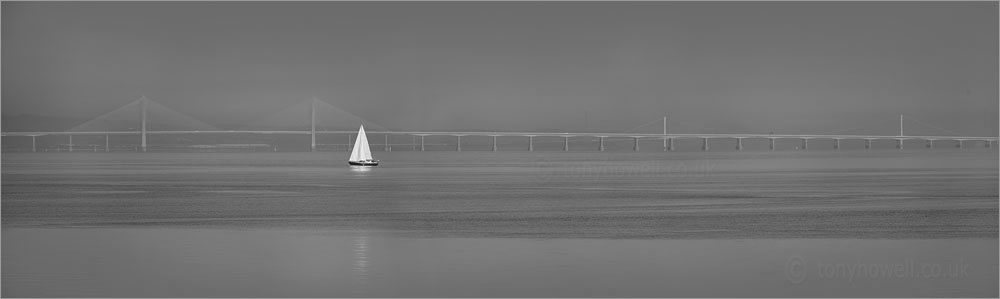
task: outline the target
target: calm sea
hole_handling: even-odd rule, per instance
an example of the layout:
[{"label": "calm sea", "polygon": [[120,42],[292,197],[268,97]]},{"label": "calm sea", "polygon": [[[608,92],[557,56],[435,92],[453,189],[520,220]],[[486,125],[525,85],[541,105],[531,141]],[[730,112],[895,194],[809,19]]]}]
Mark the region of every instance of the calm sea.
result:
[{"label": "calm sea", "polygon": [[998,296],[998,158],[995,150],[882,150],[874,151],[758,152],[375,152],[384,165],[372,169],[346,166],[347,153],[98,153],[2,154],[2,295],[8,297],[640,297],[931,296]]}]

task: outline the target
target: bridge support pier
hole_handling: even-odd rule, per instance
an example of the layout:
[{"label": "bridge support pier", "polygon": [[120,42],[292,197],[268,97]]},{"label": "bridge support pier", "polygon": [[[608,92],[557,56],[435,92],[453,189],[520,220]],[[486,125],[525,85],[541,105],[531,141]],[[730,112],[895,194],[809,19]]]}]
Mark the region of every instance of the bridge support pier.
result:
[{"label": "bridge support pier", "polygon": [[769,147],[770,151],[774,151],[775,149],[775,138],[769,138]]},{"label": "bridge support pier", "polygon": [[599,151],[605,151],[604,141],[604,137],[602,136],[603,137],[599,137]]},{"label": "bridge support pier", "polygon": [[933,140],[928,139],[926,142],[926,147],[929,149],[933,149]]},{"label": "bridge support pier", "polygon": [[529,153],[531,151],[533,151],[533,136],[528,136]]},{"label": "bridge support pier", "polygon": [[457,137],[457,151],[461,152],[461,137],[460,135],[455,137]]},{"label": "bridge support pier", "polygon": [[992,142],[989,140],[984,140],[985,142],[985,148],[991,148]]},{"label": "bridge support pier", "polygon": [[709,149],[709,139],[707,138],[703,138],[703,143],[702,147],[703,151],[708,151]]},{"label": "bridge support pier", "polygon": [[568,145],[569,146],[568,140],[569,136],[564,136],[564,151],[569,151]]},{"label": "bridge support pier", "polygon": [[425,151],[424,136],[420,136],[420,150],[421,152]]},{"label": "bridge support pier", "polygon": [[957,140],[956,147],[957,148],[961,149],[963,146],[963,140]]},{"label": "bridge support pier", "polygon": [[808,150],[808,139],[804,138],[802,140],[802,144],[801,149],[804,150]]},{"label": "bridge support pier", "polygon": [[108,134],[106,134],[105,139],[106,142],[105,147],[105,152],[109,152],[110,148],[110,143],[109,139],[110,135]]},{"label": "bridge support pier", "polygon": [[871,139],[865,139],[865,149],[871,149],[871,145],[872,141]]},{"label": "bridge support pier", "polygon": [[31,136],[32,140],[32,152],[36,152],[36,136]]},{"label": "bridge support pier", "polygon": [[674,149],[674,143],[672,138],[667,138],[667,145],[666,150],[669,151],[673,151]]},{"label": "bridge support pier", "polygon": [[638,151],[639,149],[639,138],[635,137],[634,140],[633,151]]},{"label": "bridge support pier", "polygon": [[495,152],[497,151],[497,136],[492,136],[493,138],[492,147],[492,151]]},{"label": "bridge support pier", "polygon": [[903,139],[897,139],[896,146],[896,148],[902,150],[903,148]]},{"label": "bridge support pier", "polygon": [[68,135],[69,137],[69,147],[68,151],[71,152],[73,152],[73,146],[72,135]]},{"label": "bridge support pier", "polygon": [[389,152],[391,151],[391,148],[389,144],[389,136],[387,133],[385,136],[385,142],[384,151]]},{"label": "bridge support pier", "polygon": [[835,150],[839,150],[840,148],[841,139],[834,139],[834,148]]},{"label": "bridge support pier", "polygon": [[742,138],[736,138],[737,143],[736,148],[737,151],[742,151],[743,147],[742,142]]}]

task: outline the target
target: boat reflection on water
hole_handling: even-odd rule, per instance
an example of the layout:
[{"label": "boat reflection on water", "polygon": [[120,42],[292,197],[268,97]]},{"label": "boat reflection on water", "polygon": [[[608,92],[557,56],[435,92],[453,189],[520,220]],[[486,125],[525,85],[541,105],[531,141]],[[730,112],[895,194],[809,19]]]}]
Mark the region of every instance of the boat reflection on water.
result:
[{"label": "boat reflection on water", "polygon": [[355,237],[353,250],[354,256],[354,261],[352,270],[354,281],[354,286],[353,290],[355,295],[362,295],[366,294],[368,273],[368,236],[363,234]]},{"label": "boat reflection on water", "polygon": [[369,166],[349,166],[350,170],[351,173],[355,175],[367,176],[368,175],[372,172],[374,168]]}]

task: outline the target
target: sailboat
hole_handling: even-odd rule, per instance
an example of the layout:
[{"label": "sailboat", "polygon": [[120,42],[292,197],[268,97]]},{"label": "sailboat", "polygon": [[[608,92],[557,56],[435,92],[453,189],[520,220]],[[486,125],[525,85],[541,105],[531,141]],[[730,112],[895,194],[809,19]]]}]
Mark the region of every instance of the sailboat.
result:
[{"label": "sailboat", "polygon": [[364,166],[377,166],[380,162],[377,160],[373,160],[368,142],[363,125],[361,125],[350,157],[348,161],[349,165]]}]

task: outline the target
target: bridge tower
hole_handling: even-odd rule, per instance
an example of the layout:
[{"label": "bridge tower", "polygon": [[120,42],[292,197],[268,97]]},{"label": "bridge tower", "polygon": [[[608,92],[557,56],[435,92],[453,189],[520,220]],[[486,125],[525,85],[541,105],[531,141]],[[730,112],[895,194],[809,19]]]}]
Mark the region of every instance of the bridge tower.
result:
[{"label": "bridge tower", "polygon": [[315,153],[316,149],[316,104],[318,100],[314,97],[310,103],[310,110],[309,108],[310,116],[310,123],[311,127],[310,131],[311,139],[311,144],[310,151]]},{"label": "bridge tower", "polygon": [[903,114],[900,114],[899,117],[899,135],[900,137],[904,136],[903,131]]},{"label": "bridge tower", "polygon": [[148,99],[143,95],[140,100],[141,114],[140,121],[141,119],[141,148],[142,152],[146,152],[147,148],[147,103]]},{"label": "bridge tower", "polygon": [[[903,129],[903,114],[899,114],[899,136],[902,137],[904,136]],[[896,148],[902,150],[903,148],[903,141],[905,141],[901,138],[899,138],[896,143]]]},{"label": "bridge tower", "polygon": [[[664,137],[667,135],[667,118],[665,115],[663,118],[663,133]],[[664,151],[668,151],[673,150],[668,145],[668,141],[666,137],[663,141],[663,149]]]}]

